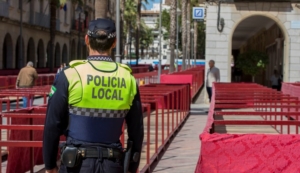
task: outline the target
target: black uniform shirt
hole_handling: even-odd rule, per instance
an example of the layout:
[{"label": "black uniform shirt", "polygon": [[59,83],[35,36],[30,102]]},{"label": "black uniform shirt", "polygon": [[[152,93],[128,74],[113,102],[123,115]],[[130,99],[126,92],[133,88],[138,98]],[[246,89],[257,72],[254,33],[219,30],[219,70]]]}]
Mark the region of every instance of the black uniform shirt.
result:
[{"label": "black uniform shirt", "polygon": [[[54,87],[57,89],[49,99],[44,130],[43,143],[43,156],[46,170],[49,170],[55,168],[57,159],[58,147],[60,136],[64,134],[67,129],[68,125],[69,112],[68,97],[68,90],[69,84],[66,76],[63,72],[59,74],[58,79],[54,83]],[[128,113],[125,118],[127,124],[127,128],[129,140],[133,141],[132,154],[136,152],[141,153],[142,146],[144,133],[143,128],[143,115],[141,106],[140,95],[137,86],[137,94],[136,94],[131,107]],[[139,162],[131,162],[129,169],[130,172],[136,172]],[[92,60],[97,60],[96,57],[88,57]]]}]

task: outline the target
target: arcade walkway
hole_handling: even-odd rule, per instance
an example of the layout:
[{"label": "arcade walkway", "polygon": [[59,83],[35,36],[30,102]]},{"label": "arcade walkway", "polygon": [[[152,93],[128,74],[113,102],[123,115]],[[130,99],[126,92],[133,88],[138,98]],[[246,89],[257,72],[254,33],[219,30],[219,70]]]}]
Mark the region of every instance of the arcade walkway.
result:
[{"label": "arcade walkway", "polygon": [[153,173],[194,173],[195,169],[199,156],[199,151],[200,144],[199,135],[203,130],[205,126],[207,118],[207,113],[204,111],[208,111],[209,105],[204,103],[204,94],[205,90],[203,90],[195,103],[191,105],[191,112],[189,117],[186,122],[182,128],[171,143],[167,150],[162,157],[158,163]]}]

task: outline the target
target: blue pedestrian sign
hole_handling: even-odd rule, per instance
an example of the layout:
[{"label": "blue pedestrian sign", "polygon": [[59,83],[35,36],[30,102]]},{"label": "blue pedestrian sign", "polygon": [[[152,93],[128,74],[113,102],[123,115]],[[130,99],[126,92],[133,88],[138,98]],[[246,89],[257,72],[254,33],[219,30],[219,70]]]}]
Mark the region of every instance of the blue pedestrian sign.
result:
[{"label": "blue pedestrian sign", "polygon": [[203,20],[205,15],[205,11],[204,7],[193,7],[193,19],[199,20]]}]

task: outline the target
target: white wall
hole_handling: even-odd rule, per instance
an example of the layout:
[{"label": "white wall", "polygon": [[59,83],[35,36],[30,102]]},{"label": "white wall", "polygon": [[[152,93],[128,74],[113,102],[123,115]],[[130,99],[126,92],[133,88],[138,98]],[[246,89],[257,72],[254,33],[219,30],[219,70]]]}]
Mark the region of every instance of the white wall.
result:
[{"label": "white wall", "polygon": [[207,62],[212,59],[216,61],[216,65],[220,70],[222,82],[231,82],[231,64],[230,60],[231,56],[231,44],[233,32],[240,22],[248,17],[255,15],[261,15],[269,18],[275,21],[282,30],[285,36],[284,55],[284,82],[292,82],[299,81],[300,75],[299,71],[300,63],[300,29],[290,29],[291,21],[300,21],[300,10],[294,4],[286,3],[264,3],[250,3],[222,4],[221,7],[221,17],[223,17],[225,21],[225,26],[223,32],[221,33],[216,29],[218,9],[216,4],[207,6],[206,33],[206,60]]}]

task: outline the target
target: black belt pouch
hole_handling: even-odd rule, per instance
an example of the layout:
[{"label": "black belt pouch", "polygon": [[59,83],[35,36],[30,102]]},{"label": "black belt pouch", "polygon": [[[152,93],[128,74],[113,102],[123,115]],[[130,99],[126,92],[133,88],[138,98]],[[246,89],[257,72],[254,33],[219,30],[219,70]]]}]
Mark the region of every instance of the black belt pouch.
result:
[{"label": "black belt pouch", "polygon": [[67,146],[67,148],[66,146],[62,152],[61,157],[61,159],[62,163],[67,167],[72,168],[76,166],[77,166],[80,161],[81,157],[81,155],[78,149],[78,148],[71,146]]}]

